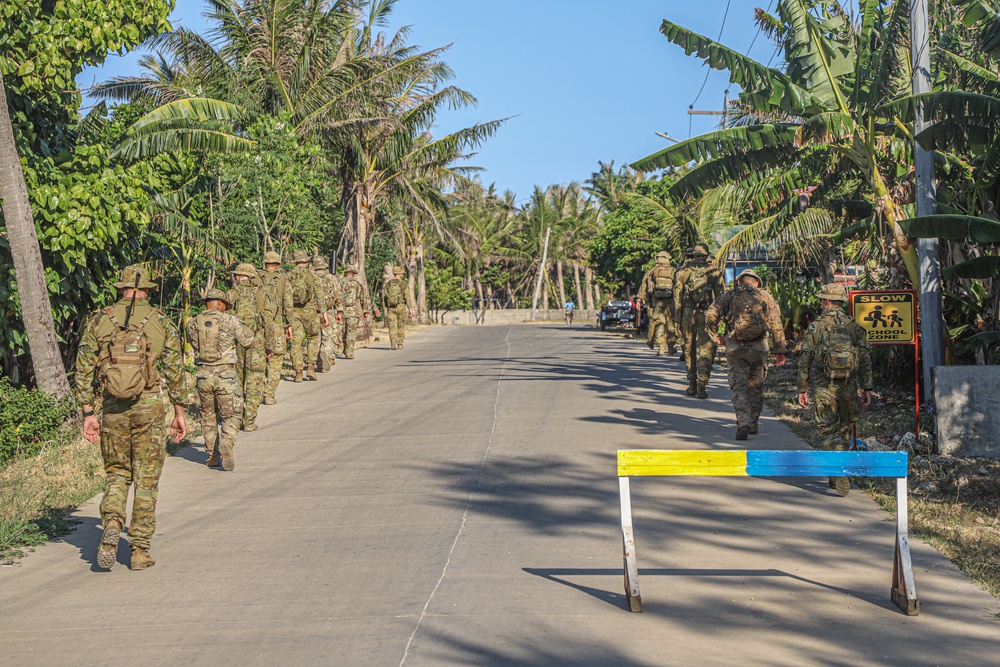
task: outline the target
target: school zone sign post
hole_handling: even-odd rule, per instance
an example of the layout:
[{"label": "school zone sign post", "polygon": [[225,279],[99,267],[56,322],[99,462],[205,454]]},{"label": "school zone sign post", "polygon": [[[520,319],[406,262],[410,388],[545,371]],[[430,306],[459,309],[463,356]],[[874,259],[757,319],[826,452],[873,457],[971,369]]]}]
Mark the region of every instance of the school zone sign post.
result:
[{"label": "school zone sign post", "polygon": [[912,345],[914,349],[915,369],[915,381],[916,421],[915,434],[919,434],[920,391],[919,386],[919,336],[917,322],[917,293],[913,290],[885,290],[871,291],[857,290],[849,292],[849,304],[851,317],[866,331],[868,342],[872,345]]}]

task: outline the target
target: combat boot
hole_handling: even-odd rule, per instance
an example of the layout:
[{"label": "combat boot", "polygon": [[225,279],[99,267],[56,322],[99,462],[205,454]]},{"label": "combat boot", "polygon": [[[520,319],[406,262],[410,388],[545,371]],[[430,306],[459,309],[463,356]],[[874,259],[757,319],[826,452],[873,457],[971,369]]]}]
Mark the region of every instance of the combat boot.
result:
[{"label": "combat boot", "polygon": [[689,385],[686,390],[686,394],[690,396],[696,395],[697,391],[697,385],[696,381],[689,381]]},{"label": "combat boot", "polygon": [[295,383],[299,383],[303,382],[303,372],[300,370],[296,370],[298,371],[295,371],[294,381]]},{"label": "combat boot", "polygon": [[654,348],[654,340],[650,338],[650,339],[647,340],[647,344],[650,350]]},{"label": "combat boot", "polygon": [[699,384],[697,388],[697,397],[700,399],[707,399],[708,397],[707,391],[705,385]]},{"label": "combat boot", "polygon": [[149,553],[147,549],[135,546],[132,546],[130,569],[134,571],[150,568],[155,565],[155,561]]},{"label": "combat boot", "polygon": [[272,405],[277,404],[277,401],[275,397],[271,396],[265,396],[263,400],[263,404],[268,405]]},{"label": "combat boot", "polygon": [[677,352],[677,351],[676,347],[671,345],[672,346],[669,346],[667,350],[667,354],[670,356],[674,356]]},{"label": "combat boot", "polygon": [[403,348],[403,343],[401,342],[397,344],[397,348],[400,350],[404,349]]},{"label": "combat boot", "polygon": [[205,465],[208,467],[219,467],[221,464],[221,460],[220,456],[216,454],[212,454],[206,461]]},{"label": "combat boot", "polygon": [[117,558],[117,550],[122,528],[121,522],[117,517],[113,517],[107,520],[102,536],[97,555],[97,566],[104,569],[111,569],[116,562]]},{"label": "combat boot", "polygon": [[754,422],[749,428],[749,434],[753,435],[757,435],[759,431],[759,427],[758,423]]},{"label": "combat boot", "polygon": [[329,372],[331,366],[331,362],[328,355],[325,353],[320,353],[320,362],[319,367],[316,369],[321,372]]},{"label": "combat boot", "polygon": [[235,468],[235,458],[232,444],[220,440],[219,447],[221,458],[221,464],[224,471],[233,471]]},{"label": "combat boot", "polygon": [[309,365],[306,369],[306,379],[310,381],[317,381],[317,378],[315,374],[313,366]]},{"label": "combat boot", "polygon": [[259,426],[255,423],[251,423],[249,424],[245,424],[242,428],[243,431],[248,432],[253,432],[259,430]]},{"label": "combat boot", "polygon": [[744,441],[748,440],[748,436],[750,432],[749,427],[743,426],[738,428],[735,439],[739,441]]},{"label": "combat boot", "polygon": [[835,489],[837,494],[842,497],[847,496],[850,490],[850,479],[847,477],[837,477],[833,478],[830,478],[830,485]]},{"label": "combat boot", "polygon": [[390,343],[390,348],[391,350],[395,350],[397,349],[397,345],[396,342],[392,341]]}]

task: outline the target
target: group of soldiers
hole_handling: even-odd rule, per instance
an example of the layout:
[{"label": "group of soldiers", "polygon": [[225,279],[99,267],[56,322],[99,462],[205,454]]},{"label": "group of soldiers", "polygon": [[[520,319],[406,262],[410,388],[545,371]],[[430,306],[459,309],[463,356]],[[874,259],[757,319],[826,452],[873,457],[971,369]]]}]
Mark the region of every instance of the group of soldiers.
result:
[{"label": "group of soldiers", "polygon": [[[235,470],[234,448],[238,431],[256,431],[259,405],[274,405],[286,355],[290,356],[294,382],[316,381],[316,373],[328,372],[339,354],[353,360],[359,325],[372,314],[371,299],[354,266],[346,266],[342,277],[330,271],[324,259],[300,250],[293,255],[295,268],[283,274],[279,253],[267,252],[261,269],[242,262],[232,269],[230,290],[208,289],[201,298],[206,309],[188,321],[184,335],[194,354],[196,389],[208,466]],[[164,387],[174,410],[169,435],[179,441],[186,436],[185,406],[193,401],[184,370],[184,343],[175,325],[146,299],[157,286],[144,266],[128,266],[115,286],[120,292],[118,303],[94,312],[83,327],[73,387],[84,415],[84,437],[101,446],[106,478],[100,510],[104,528],[97,556],[97,565],[108,570],[115,562],[124,525],[129,487],[135,488],[129,534],[132,570],[144,569],[155,564],[148,550],[154,530],[157,489],[166,454],[165,415],[160,386]],[[382,289],[382,307],[389,325],[391,349],[403,349],[406,319],[413,314],[403,268],[396,266]],[[100,416],[94,409],[100,399]]]},{"label": "group of soldiers", "polygon": [[[656,253],[654,265],[642,280],[638,297],[647,303],[649,327],[647,344],[660,356],[676,353],[675,344],[679,339],[688,379],[687,395],[708,398],[707,388],[718,347],[724,345],[730,390],[737,421],[736,440],[742,441],[759,432],[759,418],[763,405],[763,390],[772,341],[775,365],[782,366],[788,351],[778,303],[763,287],[763,279],[751,269],[744,270],[736,279],[732,289],[726,290],[722,272],[709,262],[708,245],[698,244],[687,251],[687,261],[679,267],[672,266],[669,252]],[[843,311],[848,297],[845,287],[837,284],[824,284],[819,295],[822,313],[810,326],[801,340],[798,373],[799,404],[805,409],[810,404],[809,391],[812,382],[817,445],[828,450],[846,450],[852,443],[851,428],[861,408],[870,405],[873,382],[870,349],[865,330]],[[847,477],[830,479],[830,485],[843,497],[851,487]],[[720,336],[720,324],[724,324],[724,334]]]}]

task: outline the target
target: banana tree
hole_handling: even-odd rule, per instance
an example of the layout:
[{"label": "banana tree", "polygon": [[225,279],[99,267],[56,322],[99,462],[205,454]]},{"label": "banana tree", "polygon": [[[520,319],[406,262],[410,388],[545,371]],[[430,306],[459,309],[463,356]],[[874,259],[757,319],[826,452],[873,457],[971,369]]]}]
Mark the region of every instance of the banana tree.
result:
[{"label": "banana tree", "polygon": [[679,198],[733,182],[752,194],[757,201],[780,201],[823,179],[830,188],[842,180],[859,179],[866,184],[868,196],[875,202],[874,220],[880,233],[893,241],[912,283],[918,284],[916,247],[898,224],[900,204],[909,196],[900,184],[912,178],[909,142],[913,131],[890,102],[908,92],[911,71],[907,54],[909,3],[905,1],[861,0],[857,22],[848,19],[839,3],[813,0],[778,0],[776,17],[759,11],[760,24],[772,26],[785,55],[786,71],[769,67],[719,43],[666,20],[660,28],[665,37],[715,69],[730,71],[730,81],[741,87],[739,108],[744,121],[679,143],[635,162],[631,167],[643,171],[693,164],[693,168],[676,183],[671,192]]}]

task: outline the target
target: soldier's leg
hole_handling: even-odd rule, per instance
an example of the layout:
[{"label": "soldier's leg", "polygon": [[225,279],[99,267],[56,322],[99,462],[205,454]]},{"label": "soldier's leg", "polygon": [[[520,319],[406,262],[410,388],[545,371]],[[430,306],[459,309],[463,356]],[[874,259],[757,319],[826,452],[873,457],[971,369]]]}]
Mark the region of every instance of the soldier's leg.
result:
[{"label": "soldier's leg", "polygon": [[860,399],[858,395],[858,384],[852,380],[840,384],[838,394],[838,418],[841,439],[845,444],[845,449],[851,449],[853,442],[852,426],[857,420],[860,414]]},{"label": "soldier's leg", "polygon": [[234,449],[238,432],[240,428],[240,416],[244,410],[243,400],[241,394],[241,390],[234,373],[224,372],[218,376],[216,399],[221,427],[219,442],[219,448],[223,470],[233,471],[235,467]]},{"label": "soldier's leg", "polygon": [[385,312],[385,316],[389,331],[389,336],[391,349],[397,349],[398,341],[399,336],[398,331],[399,327],[398,314],[395,308],[387,308]]},{"label": "soldier's leg", "polygon": [[[395,309],[397,316],[397,346],[401,349],[405,341],[406,324],[408,316],[408,310],[405,304],[400,304]],[[570,317],[570,324],[572,324],[573,315],[571,310]]]},{"label": "soldier's leg", "polygon": [[311,372],[314,367],[315,362],[318,358],[320,349],[321,316],[315,313],[309,313],[304,320],[304,324],[306,337],[306,349],[307,369]]},{"label": "soldier's leg", "polygon": [[689,386],[685,392],[689,395],[695,395],[697,388],[697,336],[694,332],[696,317],[696,313],[694,309],[685,308],[682,313],[683,349],[683,355],[686,367],[687,377]]},{"label": "soldier's leg", "polygon": [[647,327],[647,346],[652,350],[655,346],[655,330],[652,321],[654,313],[654,308],[651,300],[646,309],[646,315],[648,324]]},{"label": "soldier's leg", "polygon": [[300,372],[304,369],[304,364],[302,343],[305,333],[301,309],[297,309],[293,311],[290,319],[290,323],[292,334],[290,343],[292,366],[296,373]]},{"label": "soldier's leg", "polygon": [[258,331],[253,347],[246,350],[246,378],[241,378],[244,391],[244,402],[243,425],[244,429],[253,430],[257,416],[260,405],[263,399],[263,389],[266,366],[266,358],[264,332]]},{"label": "soldier's leg", "polygon": [[354,351],[360,320],[358,316],[348,315],[345,319],[345,357],[349,359],[354,359]]},{"label": "soldier's leg", "polygon": [[821,382],[814,389],[814,421],[816,428],[816,443],[819,448],[831,451],[837,451],[845,449],[845,444],[842,438],[839,417],[838,387],[834,385],[828,385]]},{"label": "soldier's leg", "polygon": [[654,307],[656,335],[656,342],[658,353],[662,354],[666,351],[667,347],[668,334],[667,329],[667,315],[666,308],[667,304],[666,300],[656,298]]},{"label": "soldier's leg", "polygon": [[675,330],[676,324],[676,314],[672,298],[665,301],[664,315],[666,334],[666,342],[668,349],[668,353],[672,355],[676,352],[677,335]]},{"label": "soldier's leg", "polygon": [[101,420],[101,448],[105,471],[104,495],[100,504],[101,521],[106,527],[110,519],[117,519],[120,526],[124,526],[129,485],[132,481],[131,430],[129,413],[124,401],[106,400],[104,404]]},{"label": "soldier's leg", "polygon": [[148,549],[155,530],[155,508],[157,500],[158,484],[166,455],[166,436],[164,420],[164,408],[160,398],[150,400],[142,399],[132,411],[132,453],[135,488],[131,521],[129,529],[129,539],[132,548]]},{"label": "soldier's leg", "polygon": [[705,389],[709,381],[717,349],[717,345],[709,338],[705,325],[705,311],[698,309],[695,324],[695,331],[691,334],[697,338],[697,373],[698,395],[702,398],[706,397]]},{"label": "soldier's leg", "polygon": [[269,404],[276,402],[276,393],[278,385],[282,377],[282,372],[284,361],[284,338],[279,352],[273,352],[270,358],[266,360],[267,366],[267,374],[264,391],[264,403]]},{"label": "soldier's leg", "polygon": [[203,371],[197,378],[197,391],[201,415],[200,421],[205,443],[205,449],[210,462],[218,458],[218,422],[216,410],[216,398],[214,382],[214,375]]},{"label": "soldier's leg", "polygon": [[748,393],[748,386],[752,372],[752,365],[745,348],[731,346],[732,350],[727,350],[727,360],[729,385],[732,395],[732,401],[736,417],[738,429],[746,428],[749,432],[752,421],[752,413]]},{"label": "soldier's leg", "polygon": [[334,343],[334,350],[336,355],[340,355],[344,353],[345,341],[345,323],[347,318],[347,314],[342,314],[341,321],[333,323],[334,331],[333,341]]},{"label": "soldier's leg", "polygon": [[763,392],[766,373],[768,353],[766,350],[755,349],[750,351],[750,373],[747,383],[747,392],[751,434],[756,434],[758,430],[758,420],[763,407]]}]

